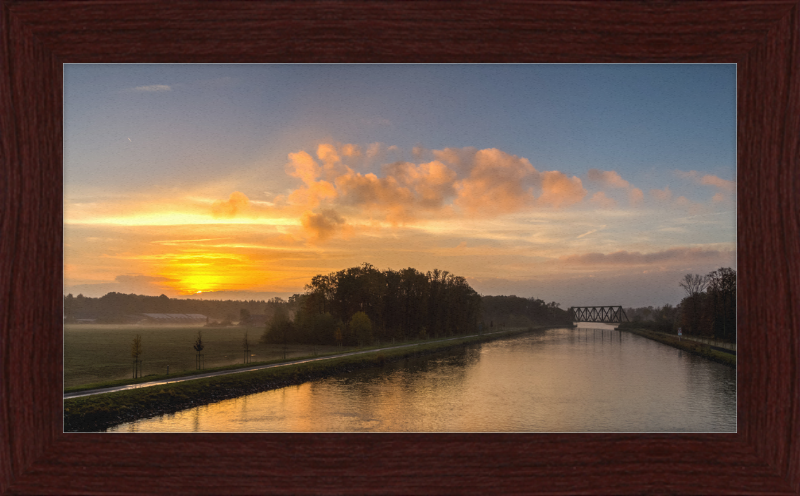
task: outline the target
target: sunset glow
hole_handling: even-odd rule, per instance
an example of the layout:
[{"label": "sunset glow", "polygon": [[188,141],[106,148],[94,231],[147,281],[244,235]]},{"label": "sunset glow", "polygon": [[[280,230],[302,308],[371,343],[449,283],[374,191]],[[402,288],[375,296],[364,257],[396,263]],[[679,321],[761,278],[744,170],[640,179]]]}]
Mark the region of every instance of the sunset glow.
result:
[{"label": "sunset glow", "polygon": [[64,292],[98,297],[110,291],[178,297],[260,299],[300,293],[313,276],[368,262],[381,269],[413,267],[423,272],[437,268],[461,275],[480,293],[533,296],[567,306],[592,304],[655,305],[680,301],[679,277],[686,273],[704,273],[736,262],[735,65],[358,65],[65,65]]}]

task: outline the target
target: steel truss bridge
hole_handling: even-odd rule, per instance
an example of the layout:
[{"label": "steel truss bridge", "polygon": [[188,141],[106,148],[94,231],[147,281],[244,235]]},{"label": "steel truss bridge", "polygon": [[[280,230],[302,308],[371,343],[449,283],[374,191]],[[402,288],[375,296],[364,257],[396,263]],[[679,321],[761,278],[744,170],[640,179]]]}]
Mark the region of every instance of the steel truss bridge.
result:
[{"label": "steel truss bridge", "polygon": [[569,307],[569,312],[573,322],[589,322],[612,323],[620,323],[629,320],[622,307],[623,306],[589,306],[585,307]]}]

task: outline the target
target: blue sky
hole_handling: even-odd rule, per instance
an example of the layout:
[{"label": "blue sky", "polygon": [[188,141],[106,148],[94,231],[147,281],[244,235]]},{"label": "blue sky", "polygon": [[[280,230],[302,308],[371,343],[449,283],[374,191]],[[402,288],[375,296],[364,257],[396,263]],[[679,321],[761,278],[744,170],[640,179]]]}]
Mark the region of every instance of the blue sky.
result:
[{"label": "blue sky", "polygon": [[[638,290],[630,294],[631,305],[677,303],[680,291],[658,289],[682,271],[706,272],[735,261],[736,65],[162,65],[65,65],[65,289],[92,295],[109,290],[125,291],[122,281],[139,280],[136,290],[169,294],[298,292],[311,276],[366,261],[384,269],[445,263],[482,293],[559,298],[566,304],[586,304],[576,281],[591,276],[623,288],[622,274],[660,273],[649,300]],[[202,243],[176,251],[163,249],[167,233],[155,235],[157,225],[190,232],[198,225],[253,249],[315,253],[315,263],[238,254],[240,262],[267,282],[234,282],[231,268],[204,266],[192,284],[164,262],[204,250]],[[506,261],[482,272],[490,255],[447,255],[447,246],[492,247],[507,254],[535,252],[521,265]],[[622,271],[618,254],[613,272],[588,254],[610,255],[621,252],[642,255]],[[378,240],[408,243],[416,247],[412,254],[386,248]],[[257,240],[249,229],[263,229],[283,238]]]}]

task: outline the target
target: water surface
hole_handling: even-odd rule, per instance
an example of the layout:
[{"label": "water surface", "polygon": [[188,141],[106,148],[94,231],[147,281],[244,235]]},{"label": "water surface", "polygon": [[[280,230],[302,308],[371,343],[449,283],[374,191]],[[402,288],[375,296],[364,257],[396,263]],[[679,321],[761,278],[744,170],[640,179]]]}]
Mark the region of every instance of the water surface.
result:
[{"label": "water surface", "polygon": [[371,369],[210,404],[172,414],[126,423],[108,430],[114,432],[736,432],[736,370],[647,339],[605,327],[604,329],[566,328],[540,331],[427,357],[414,358]]}]

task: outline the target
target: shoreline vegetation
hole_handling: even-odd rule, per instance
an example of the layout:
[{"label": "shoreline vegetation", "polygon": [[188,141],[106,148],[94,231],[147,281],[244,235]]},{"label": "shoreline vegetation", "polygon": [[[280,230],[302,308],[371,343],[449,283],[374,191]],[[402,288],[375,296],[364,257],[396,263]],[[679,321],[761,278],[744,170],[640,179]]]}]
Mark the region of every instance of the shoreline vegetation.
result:
[{"label": "shoreline vegetation", "polygon": [[689,340],[690,339],[681,340],[675,335],[657,332],[629,326],[619,326],[617,330],[630,333],[656,341],[661,343],[702,357],[727,366],[736,368],[736,354],[732,353],[724,352],[713,349],[707,344]]},{"label": "shoreline vegetation", "polygon": [[[523,328],[510,328],[504,331],[437,341],[424,341],[411,347],[399,344],[394,348],[378,350],[374,352],[310,362],[292,364],[260,370],[154,386],[64,400],[64,432],[98,432],[126,422],[172,413],[194,407],[315,380],[370,367],[379,367],[388,362],[402,360],[410,357],[427,355],[470,345],[560,326],[549,325]],[[141,382],[159,379],[154,376],[147,376]],[[250,367],[263,364],[251,363],[243,366]],[[238,368],[221,366],[221,370]],[[69,390],[86,390],[87,386]],[[125,384],[133,381],[118,381]],[[105,383],[106,387],[113,384]],[[213,371],[208,369],[204,373]]]}]

